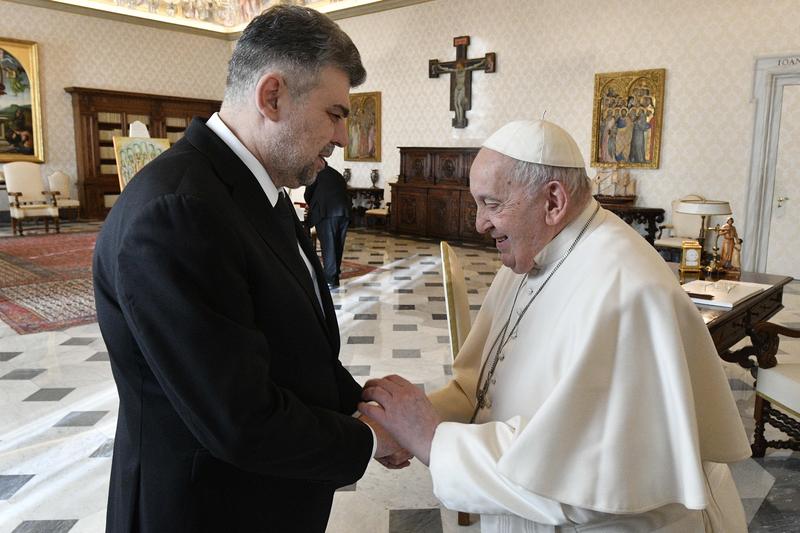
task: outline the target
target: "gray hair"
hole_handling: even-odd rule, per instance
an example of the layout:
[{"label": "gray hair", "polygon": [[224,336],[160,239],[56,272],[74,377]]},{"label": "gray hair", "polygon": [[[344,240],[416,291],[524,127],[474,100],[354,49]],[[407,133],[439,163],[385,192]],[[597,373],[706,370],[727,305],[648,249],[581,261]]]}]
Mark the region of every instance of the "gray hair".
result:
[{"label": "gray hair", "polygon": [[562,183],[567,191],[571,199],[581,202],[589,198],[591,191],[591,183],[584,168],[575,168],[559,167],[524,161],[516,160],[511,175],[512,182],[520,184],[528,185],[530,194],[534,192],[540,187],[548,182],[555,181]]},{"label": "gray hair", "polygon": [[319,72],[323,68],[329,66],[340,69],[348,76],[351,87],[362,84],[366,77],[366,72],[361,62],[360,53],[347,34],[327,16],[309,8],[285,5],[276,5],[254,18],[246,27],[236,45],[229,63],[225,94],[225,100],[229,102],[240,101],[250,93],[261,76],[270,69],[275,69],[284,75],[290,94],[295,98],[303,96],[317,85]]}]

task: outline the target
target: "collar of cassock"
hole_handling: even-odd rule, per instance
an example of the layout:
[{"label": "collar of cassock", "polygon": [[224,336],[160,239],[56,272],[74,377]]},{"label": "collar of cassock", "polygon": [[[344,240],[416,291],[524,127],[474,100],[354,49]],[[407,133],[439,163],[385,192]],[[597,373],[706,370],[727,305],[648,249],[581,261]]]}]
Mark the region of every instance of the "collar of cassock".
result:
[{"label": "collar of cassock", "polygon": [[[598,202],[592,197],[582,212],[572,221],[541,250],[535,257],[535,267],[529,272],[529,277],[533,278],[549,271],[550,267],[561,259],[573,243],[584,226],[595,211]],[[597,218],[594,219],[593,225],[597,223]],[[586,234],[582,237],[585,238]]]}]

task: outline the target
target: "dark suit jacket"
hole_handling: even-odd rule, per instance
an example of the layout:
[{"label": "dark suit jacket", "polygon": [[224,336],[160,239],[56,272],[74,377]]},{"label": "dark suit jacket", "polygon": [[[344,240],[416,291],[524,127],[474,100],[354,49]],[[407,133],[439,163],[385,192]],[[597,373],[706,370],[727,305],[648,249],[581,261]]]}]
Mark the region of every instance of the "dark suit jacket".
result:
[{"label": "dark suit jacket", "polygon": [[[373,441],[368,427],[350,416],[355,411],[361,388],[339,362],[339,329],[326,283],[319,283],[325,315],[319,308],[308,272],[287,233],[281,233],[272,208],[252,173],[202,121],[195,119],[182,139],[143,170],[127,186],[105,222],[97,242],[94,259],[94,280],[98,318],[120,397],[119,414],[112,467],[106,531],[180,532],[227,531],[323,532],[335,489],[360,479],[369,461]],[[295,217],[295,228],[320,280],[320,266]]]},{"label": "dark suit jacket", "polygon": [[304,197],[309,207],[308,224],[315,227],[321,219],[339,216],[349,218],[352,210],[352,201],[347,191],[347,184],[342,175],[328,165],[318,173],[316,180],[312,185],[306,187]]}]

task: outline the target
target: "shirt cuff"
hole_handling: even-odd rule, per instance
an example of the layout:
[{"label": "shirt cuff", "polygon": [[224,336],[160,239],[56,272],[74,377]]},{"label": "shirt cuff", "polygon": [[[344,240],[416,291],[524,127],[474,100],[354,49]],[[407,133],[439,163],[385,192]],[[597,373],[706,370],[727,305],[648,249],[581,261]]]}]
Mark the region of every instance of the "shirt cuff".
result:
[{"label": "shirt cuff", "polygon": [[[377,437],[374,431],[370,425],[365,423],[369,429],[372,435],[373,443],[371,457],[376,459],[377,445]],[[355,418],[359,418],[363,415],[357,410],[351,415]]]}]

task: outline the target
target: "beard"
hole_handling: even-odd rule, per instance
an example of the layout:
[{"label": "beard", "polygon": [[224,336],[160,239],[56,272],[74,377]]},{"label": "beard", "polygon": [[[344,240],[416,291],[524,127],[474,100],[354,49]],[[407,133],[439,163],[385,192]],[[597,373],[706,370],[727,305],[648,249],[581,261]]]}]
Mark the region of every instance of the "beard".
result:
[{"label": "beard", "polygon": [[310,128],[306,122],[297,120],[289,123],[281,134],[275,137],[267,148],[274,172],[273,181],[283,183],[291,188],[313,184],[316,179],[317,172],[315,167],[318,154],[314,154],[313,158],[309,158],[304,152],[303,147],[310,135]]}]

